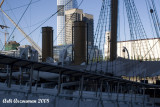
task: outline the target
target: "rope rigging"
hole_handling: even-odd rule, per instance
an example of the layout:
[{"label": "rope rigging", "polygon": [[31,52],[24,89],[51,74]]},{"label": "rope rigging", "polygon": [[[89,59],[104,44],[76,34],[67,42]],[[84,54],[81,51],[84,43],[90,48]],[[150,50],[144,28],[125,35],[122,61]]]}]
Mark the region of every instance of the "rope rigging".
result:
[{"label": "rope rigging", "polygon": [[[142,60],[147,57],[146,55],[146,51],[150,49],[151,47],[151,46],[148,40],[146,40],[148,39],[143,26],[139,15],[134,2],[133,0],[126,0],[125,2],[126,8],[128,19],[130,29],[131,39],[132,40],[133,40],[140,40],[136,42],[136,41],[135,42],[136,44],[133,43],[134,47],[133,45],[133,50],[134,52],[132,56],[136,56],[136,55],[141,57]],[[142,39],[146,39],[145,41],[146,42],[142,42]],[[155,58],[153,51],[152,50],[152,54]],[[143,52],[142,50],[141,48],[143,48]],[[137,44],[138,46],[135,45]],[[136,48],[137,46],[137,50]]]},{"label": "rope rigging", "polygon": [[[89,54],[89,61],[90,65],[89,65],[85,68],[90,71],[91,71],[92,67],[94,67],[95,65],[94,71],[97,71],[98,67],[97,63],[98,64],[100,62],[102,64],[101,62],[103,61],[103,56],[101,56],[102,53],[98,50],[96,50],[98,49],[96,48],[101,49],[103,50],[104,46],[105,38],[104,40],[105,36],[107,30],[108,32],[110,28],[109,29],[110,19],[110,0],[103,0],[101,9],[98,22],[95,34],[94,35],[94,40],[95,40],[94,44],[95,46],[90,49]],[[92,55],[92,60],[91,58]],[[102,69],[102,65],[101,66]]]},{"label": "rope rigging", "polygon": [[[65,7],[63,7],[58,10],[53,14],[44,20],[43,20],[41,24],[29,33],[28,36],[32,34],[34,32],[39,28],[53,17],[60,11],[65,8],[68,4],[72,2],[72,0],[68,1],[64,6]],[[65,27],[64,25],[62,29],[60,32],[54,40],[53,42],[55,42],[57,40],[58,36],[63,30]],[[83,2],[83,0],[82,0],[80,4],[79,4],[77,9],[80,7]],[[18,43],[20,43],[24,40],[26,39],[24,38]],[[68,24],[68,21],[72,18],[73,14],[71,17],[67,22]]]},{"label": "rope rigging", "polygon": [[[20,18],[17,24],[17,27],[18,25],[22,19],[29,7],[32,1],[33,0],[30,0],[29,4]],[[7,40],[7,43],[9,41],[16,28],[16,25],[13,30]],[[2,49],[3,50],[5,46],[5,44]]]},{"label": "rope rigging", "polygon": [[[26,4],[16,7],[5,10],[3,11],[11,11],[24,7],[28,6],[30,4]],[[37,1],[33,1],[30,5],[40,2],[42,0],[35,0]]]},{"label": "rope rigging", "polygon": [[[129,69],[134,66],[137,67],[133,70],[132,75],[133,76],[137,75],[135,73],[138,71],[143,69],[143,67],[139,67],[141,63],[137,62],[138,61],[143,61],[148,60],[149,62],[151,55],[153,59],[157,59],[156,58],[155,54],[152,49],[155,46],[150,43],[150,39],[148,39],[148,37],[143,26],[141,19],[135,4],[134,1],[135,0],[124,0],[124,6],[126,11],[126,15],[128,20],[130,35],[131,50],[132,50],[130,54],[128,51],[128,55],[132,57],[132,58],[127,61],[129,62],[126,62],[121,59],[116,60],[112,62],[106,59],[104,62],[104,55],[102,56],[101,56],[104,52],[105,55],[105,44],[108,46],[110,45],[106,44],[107,40],[106,32],[112,30],[110,29],[111,23],[110,24],[111,21],[110,0],[103,0],[100,13],[98,22],[96,30],[94,36],[94,41],[95,39],[94,45],[89,52],[89,65],[86,66],[86,71],[99,72],[104,71],[103,73],[106,72],[113,72],[117,71],[117,70],[120,65],[125,67],[126,70]],[[125,36],[125,41],[126,39],[126,33],[124,30]],[[157,15],[154,19],[158,20]],[[99,50],[97,51],[95,47],[98,47]],[[150,11],[154,13],[154,9]],[[100,56],[102,59],[103,60],[100,60]],[[95,56],[91,58],[91,56]],[[154,4],[153,0],[152,3]],[[145,64],[141,64],[144,65],[145,67]],[[157,25],[158,27],[160,26],[158,25]],[[125,21],[124,24],[125,26]],[[133,60],[138,60],[136,61]],[[104,69],[105,66],[105,70]]]},{"label": "rope rigging", "polygon": [[[86,70],[87,71],[92,71],[96,72],[103,71],[104,67],[106,72],[113,72],[117,70],[117,65],[121,65],[126,64],[127,67],[130,67],[132,63],[128,62],[119,63],[117,60],[113,62],[108,61],[108,57],[106,57],[103,55],[101,54],[105,53],[105,48],[106,50],[105,44],[108,48],[107,52],[109,49],[110,37],[108,35],[108,39],[106,33],[108,32],[110,36],[111,26],[111,8],[110,10],[111,4],[111,0],[103,0],[101,9],[97,26],[94,36],[94,41],[95,39],[94,45],[89,51],[89,65],[87,65]],[[130,37],[132,46],[131,45],[132,51],[131,53],[128,53],[135,58],[133,59],[140,60],[145,60],[143,59],[150,57],[148,56],[153,56],[155,59],[155,54],[152,49],[154,46],[154,44],[152,48],[152,46],[147,39],[148,38],[143,26],[143,25],[136,7],[134,1],[135,0],[124,0],[124,5],[127,15],[130,33]],[[150,11],[151,15],[154,25],[157,36],[158,38],[159,36],[160,25],[156,23],[159,23],[159,21],[155,5],[154,0],[150,1],[145,0],[149,3],[147,3],[150,8]],[[46,22],[54,16],[55,16],[58,11],[60,11],[59,9],[57,12],[53,14],[45,20],[35,29],[28,34],[30,35],[39,28]],[[61,35],[60,34],[64,29],[66,25],[64,25],[60,33],[57,35]],[[82,0],[78,7],[82,4],[83,0]],[[73,15],[71,17],[66,23],[67,24],[72,17]],[[19,43],[26,39],[24,38],[23,38]],[[20,21],[23,16],[23,14],[18,23],[18,25]],[[11,34],[10,36],[12,35],[15,29],[14,29]],[[57,36],[55,40],[53,41],[56,41],[58,37],[59,36]],[[132,65],[136,65],[136,63]],[[133,71],[133,75],[135,75],[134,73]],[[109,42],[108,44],[105,43]],[[122,61],[121,58],[120,61]],[[66,6],[68,3],[65,5]],[[62,9],[65,7],[61,8]],[[125,33],[125,28],[124,31]],[[125,39],[126,41],[126,36]],[[144,41],[142,40],[145,39]]]}]

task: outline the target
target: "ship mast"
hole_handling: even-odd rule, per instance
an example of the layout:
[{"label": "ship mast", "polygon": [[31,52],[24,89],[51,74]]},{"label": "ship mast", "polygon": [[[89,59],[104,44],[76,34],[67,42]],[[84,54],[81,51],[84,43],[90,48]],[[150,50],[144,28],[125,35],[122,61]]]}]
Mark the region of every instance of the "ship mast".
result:
[{"label": "ship mast", "polygon": [[112,61],[116,59],[117,57],[117,33],[118,19],[118,0],[111,0],[111,30],[110,45],[110,61]]}]

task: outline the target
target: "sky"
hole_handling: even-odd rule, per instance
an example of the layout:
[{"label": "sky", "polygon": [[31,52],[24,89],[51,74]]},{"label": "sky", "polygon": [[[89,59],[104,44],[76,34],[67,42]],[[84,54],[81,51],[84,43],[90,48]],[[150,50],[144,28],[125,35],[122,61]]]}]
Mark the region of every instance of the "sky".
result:
[{"label": "sky", "polygon": [[[18,25],[23,29],[26,34],[30,34],[29,36],[41,47],[42,36],[41,27],[48,26],[49,26],[53,27],[54,31],[54,45],[56,45],[56,38],[57,31],[56,33],[57,23],[57,14],[56,14],[45,23],[41,26],[40,25],[41,24],[49,17],[54,14],[57,10],[57,0],[32,0],[32,3],[28,8],[25,14]],[[2,8],[11,18],[13,20],[17,23],[18,23],[18,21],[21,17],[27,7],[26,3],[27,4],[29,4],[31,0],[5,0],[4,4],[3,4]],[[96,28],[100,11],[101,6],[102,4],[102,0],[83,0],[83,1],[82,5],[78,8],[83,9],[84,14],[85,13],[92,14],[94,17],[94,30],[96,30]],[[14,38],[10,38],[10,40],[15,40],[22,45],[28,45],[30,44],[16,28],[14,31],[15,26],[0,12],[0,24],[2,25],[6,25],[11,28],[8,28],[7,30],[9,34],[8,37],[13,37],[14,35]],[[148,15],[145,3],[145,0],[135,0],[135,3],[137,7],[140,16],[145,29],[146,29],[147,35],[153,35],[150,27]],[[126,25],[125,31],[126,29],[126,34],[129,35],[129,30],[127,23],[127,18],[123,18],[127,16],[126,15],[125,11],[123,16],[123,0],[118,0],[120,1],[120,5],[119,10],[120,10],[119,14],[120,18],[120,24],[119,26],[120,30],[121,40],[124,40],[124,21]],[[3,45],[4,43],[4,34],[2,33],[1,32],[5,32],[5,29],[0,29],[0,37]],[[159,0],[155,0],[158,6],[159,5],[160,7],[160,2]],[[81,0],[77,0],[80,4]],[[40,26],[37,30],[36,28],[39,26]],[[128,35],[128,39],[130,39]],[[32,33],[30,32],[35,31]]]},{"label": "sky", "polygon": [[[31,32],[40,25],[43,21],[49,17],[57,11],[57,0],[32,0],[33,3],[30,6],[22,19],[19,24],[19,26],[23,29],[26,34],[28,34]],[[18,22],[18,21],[21,17],[27,6],[15,9],[14,8],[28,4],[29,4],[30,0],[5,0],[4,4],[3,4],[2,8],[17,24]],[[55,14],[55,15],[39,28],[29,36],[41,47],[41,42],[42,36],[41,27],[48,26],[49,26],[53,27],[54,31],[54,43],[56,46],[56,39],[57,29],[56,31],[57,23],[57,14]],[[99,11],[101,7],[101,0],[84,0],[81,6],[80,5],[80,9],[83,9],[84,13],[86,13],[93,14],[95,19],[94,21],[96,21],[93,23],[97,23],[99,12]],[[21,43],[22,45],[26,44],[30,44],[26,39],[21,42],[19,42],[23,39],[23,35],[16,29],[13,34],[14,36],[14,40]],[[0,12],[0,16],[2,20],[2,16],[4,18],[5,22],[10,28],[7,29],[10,34],[13,30],[15,26]],[[2,42],[4,43],[4,37],[2,33],[0,33]],[[0,23],[3,24],[5,23],[1,20],[0,19]],[[81,1],[81,0],[77,0],[79,4]],[[2,31],[4,32],[5,30],[0,29],[0,31]],[[12,9],[12,11],[6,11],[9,10]]]}]

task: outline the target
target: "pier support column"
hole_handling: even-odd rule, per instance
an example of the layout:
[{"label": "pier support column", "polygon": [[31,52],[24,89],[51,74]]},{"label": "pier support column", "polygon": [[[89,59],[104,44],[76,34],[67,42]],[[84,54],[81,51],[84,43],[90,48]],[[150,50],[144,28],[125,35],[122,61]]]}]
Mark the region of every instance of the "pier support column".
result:
[{"label": "pier support column", "polygon": [[36,86],[36,90],[37,90],[39,78],[39,71],[38,69],[37,76]]},{"label": "pier support column", "polygon": [[19,67],[20,77],[20,82],[19,80],[20,84],[20,88],[22,84],[22,69],[23,68]]},{"label": "pier support column", "polygon": [[60,94],[61,90],[62,78],[62,73],[61,68],[59,74],[58,87],[58,94]]},{"label": "pier support column", "polygon": [[7,64],[7,69],[8,79],[7,84],[8,82],[7,86],[10,88],[11,88],[12,76],[12,66],[8,65]]},{"label": "pier support column", "polygon": [[83,88],[84,80],[84,76],[82,74],[81,80],[80,93],[80,98],[82,98],[83,92]]},{"label": "pier support column", "polygon": [[32,84],[33,74],[33,70],[34,66],[32,64],[30,71],[30,81],[29,92],[33,91],[32,90]]}]

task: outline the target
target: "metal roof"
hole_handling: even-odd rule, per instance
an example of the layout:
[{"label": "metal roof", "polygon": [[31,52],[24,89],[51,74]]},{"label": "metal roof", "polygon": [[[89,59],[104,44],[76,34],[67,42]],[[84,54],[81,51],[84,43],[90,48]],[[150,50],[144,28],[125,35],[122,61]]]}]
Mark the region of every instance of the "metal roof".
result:
[{"label": "metal roof", "polygon": [[54,73],[58,74],[62,73],[64,75],[75,76],[73,77],[78,76],[84,76],[85,79],[89,79],[94,80],[98,79],[101,80],[109,81],[118,83],[118,82],[120,83],[133,85],[145,87],[155,87],[160,88],[160,86],[156,85],[140,83],[122,79],[122,78],[117,76],[113,76],[101,74],[94,72],[90,72],[80,69],[73,68],[69,66],[68,67],[64,67],[50,64],[49,63],[39,62],[32,61],[19,58],[17,58],[13,57],[0,54],[0,64],[8,65],[13,66],[22,67],[30,69],[32,65],[34,70],[38,70],[40,71]]}]

